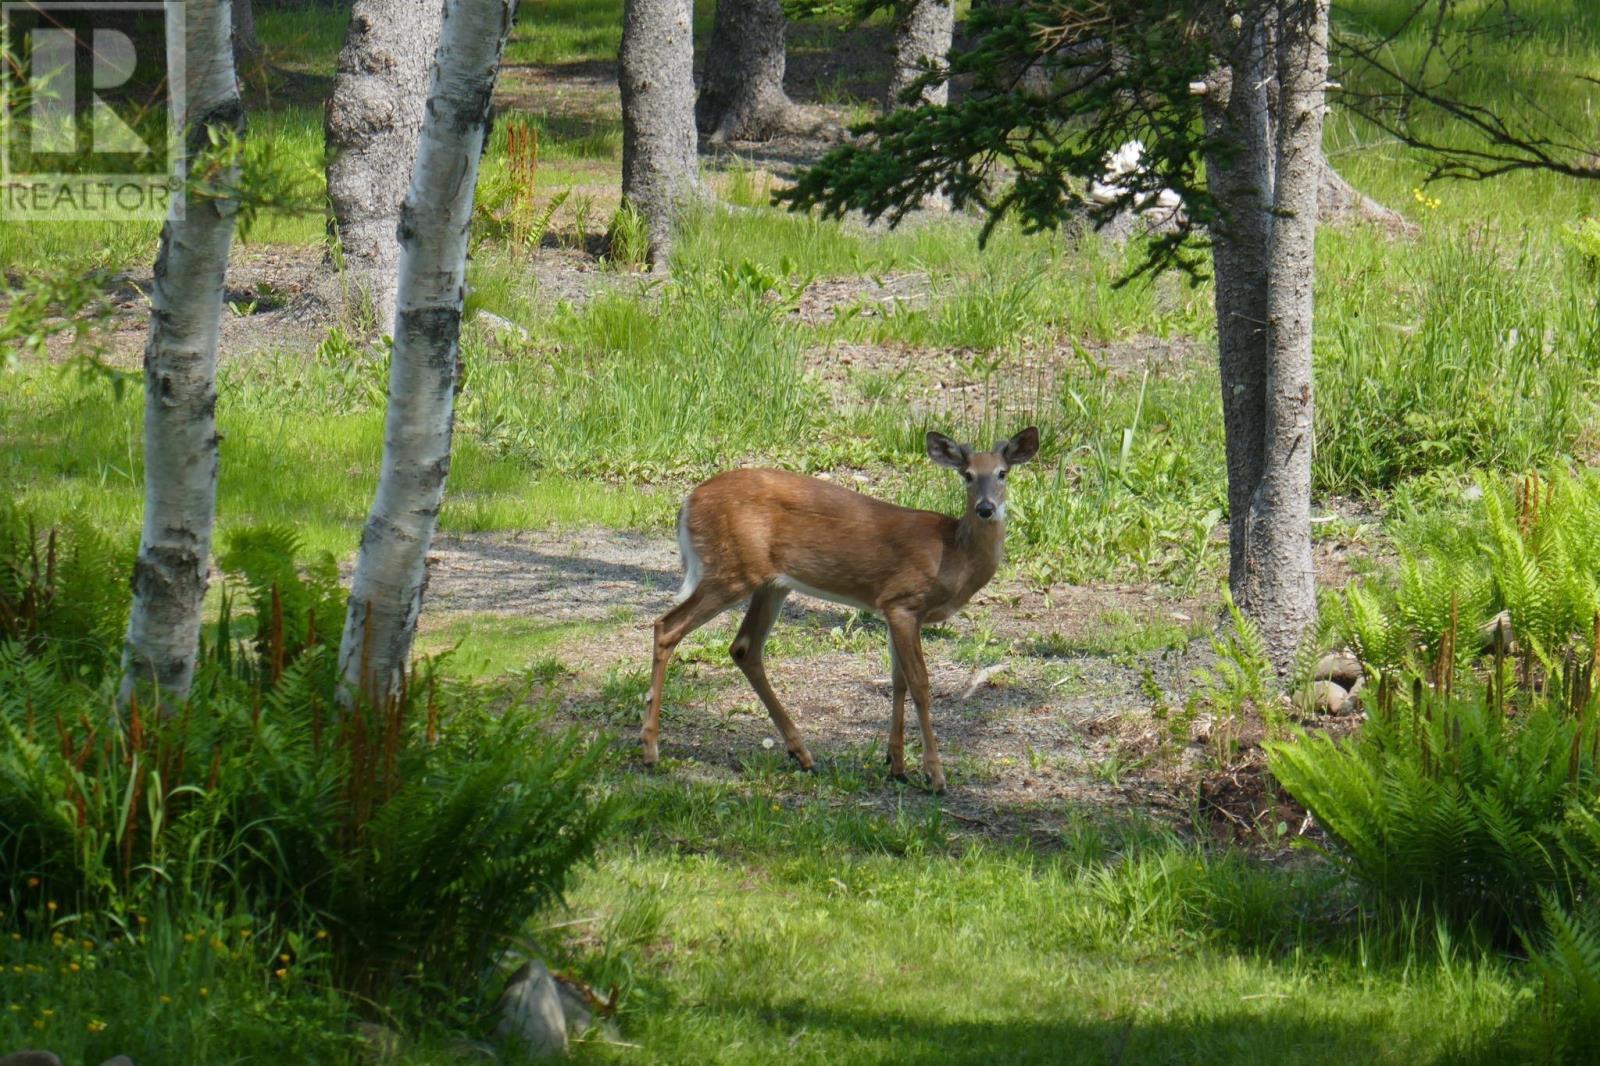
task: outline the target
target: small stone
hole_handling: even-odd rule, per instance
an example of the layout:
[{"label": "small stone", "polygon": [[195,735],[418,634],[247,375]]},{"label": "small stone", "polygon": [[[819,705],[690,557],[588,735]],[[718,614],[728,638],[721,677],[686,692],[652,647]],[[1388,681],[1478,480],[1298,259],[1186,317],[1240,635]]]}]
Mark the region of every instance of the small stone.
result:
[{"label": "small stone", "polygon": [[1342,711],[1348,699],[1348,691],[1342,686],[1330,680],[1319,680],[1312,683],[1309,693],[1309,701],[1312,712],[1320,714],[1334,714]]},{"label": "small stone", "polygon": [[499,1062],[499,1056],[494,1046],[486,1042],[457,1038],[447,1043],[443,1050],[452,1061],[465,1062]]},{"label": "small stone", "polygon": [[567,1047],[566,1024],[556,984],[543,962],[535,960],[526,963],[514,973],[496,1007],[497,1022],[493,1035],[503,1043],[515,1043],[526,1055],[537,1058],[566,1053]]},{"label": "small stone", "polygon": [[0,1066],[61,1066],[61,1061],[56,1055],[48,1051],[36,1050],[23,1050],[0,1057]]},{"label": "small stone", "polygon": [[354,1027],[355,1033],[373,1060],[380,1062],[396,1061],[400,1059],[404,1050],[404,1037],[394,1029],[381,1024],[369,1022],[359,1022]]},{"label": "small stone", "polygon": [[568,984],[558,979],[556,986],[569,1036],[580,1036],[588,1031],[593,1022],[593,1014],[583,996]]},{"label": "small stone", "polygon": [[1324,656],[1319,660],[1312,672],[1312,679],[1318,681],[1332,681],[1347,690],[1363,678],[1364,672],[1359,659],[1349,650],[1339,650]]},{"label": "small stone", "polygon": [[1480,627],[1478,633],[1480,649],[1485,653],[1492,653],[1497,645],[1504,650],[1509,650],[1515,645],[1515,638],[1510,611],[1503,610],[1490,619]]}]

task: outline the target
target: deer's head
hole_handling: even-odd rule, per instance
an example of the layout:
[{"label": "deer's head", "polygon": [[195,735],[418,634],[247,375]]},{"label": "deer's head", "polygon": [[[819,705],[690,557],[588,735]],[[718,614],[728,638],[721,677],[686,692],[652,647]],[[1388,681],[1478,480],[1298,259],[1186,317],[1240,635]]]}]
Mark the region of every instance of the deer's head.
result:
[{"label": "deer's head", "polygon": [[1006,481],[1009,469],[1031,459],[1037,452],[1040,441],[1036,427],[1027,427],[987,452],[977,452],[969,445],[957,443],[941,433],[931,431],[927,434],[926,445],[929,456],[936,464],[958,471],[966,483],[968,512],[983,521],[1003,521],[1005,517]]}]

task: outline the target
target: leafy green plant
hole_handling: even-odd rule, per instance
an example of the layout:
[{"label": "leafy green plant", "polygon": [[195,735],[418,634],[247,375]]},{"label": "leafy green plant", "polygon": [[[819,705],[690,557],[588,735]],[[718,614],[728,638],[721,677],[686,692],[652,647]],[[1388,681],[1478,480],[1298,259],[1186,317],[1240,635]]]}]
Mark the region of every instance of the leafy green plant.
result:
[{"label": "leafy green plant", "polygon": [[608,261],[615,266],[628,269],[636,269],[647,265],[649,253],[649,241],[648,222],[642,213],[629,201],[619,206],[612,218],[607,233]]},{"label": "leafy green plant", "polygon": [[1224,758],[1232,754],[1241,728],[1250,714],[1258,716],[1272,737],[1282,728],[1283,714],[1275,674],[1259,629],[1238,607],[1228,590],[1224,589],[1221,595],[1230,620],[1211,640],[1217,661],[1212,669],[1197,671],[1198,699],[1212,707],[1219,720],[1212,732],[1217,755]]},{"label": "leafy green plant", "polygon": [[1356,878],[1388,907],[1427,905],[1458,926],[1476,926],[1500,940],[1539,933],[1541,915],[1551,904],[1567,907],[1600,887],[1600,847],[1577,847],[1572,827],[1585,825],[1600,775],[1600,606],[1595,602],[1600,555],[1591,535],[1600,506],[1600,479],[1560,476],[1522,478],[1507,486],[1483,480],[1481,503],[1471,520],[1449,524],[1407,549],[1392,579],[1370,581],[1337,599],[1333,629],[1356,651],[1377,683],[1367,723],[1346,742],[1317,736],[1271,746],[1271,769],[1291,795],[1316,816]]},{"label": "leafy green plant", "polygon": [[[572,868],[592,851],[610,815],[593,787],[602,752],[571,731],[550,730],[539,711],[523,707],[489,713],[480,690],[450,683],[431,664],[417,670],[399,699],[385,706],[341,709],[335,698],[334,644],[318,628],[342,617],[343,596],[331,557],[307,567],[295,562],[296,537],[282,529],[236,533],[225,556],[230,580],[255,607],[255,632],[249,640],[233,641],[226,608],[189,703],[174,713],[148,716],[136,704],[116,713],[113,677],[64,677],[56,667],[56,638],[34,651],[15,639],[0,643],[0,863],[5,871],[6,912],[30,934],[50,927],[58,905],[80,915],[125,916],[158,908],[185,914],[226,900],[286,929],[323,928],[328,935],[329,971],[340,986],[371,996],[413,986],[471,995],[503,946],[531,914],[560,893]],[[78,587],[63,583],[54,602],[68,608]],[[26,562],[32,544],[14,544],[13,569]],[[91,580],[83,588],[92,603],[99,587]]]}]

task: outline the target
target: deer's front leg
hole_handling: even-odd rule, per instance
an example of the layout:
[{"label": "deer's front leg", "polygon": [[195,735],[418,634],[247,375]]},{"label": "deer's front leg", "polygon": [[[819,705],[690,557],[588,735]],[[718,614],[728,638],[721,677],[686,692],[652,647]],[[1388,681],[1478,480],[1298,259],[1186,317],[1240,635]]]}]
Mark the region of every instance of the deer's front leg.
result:
[{"label": "deer's front leg", "polygon": [[888,624],[896,658],[917,711],[922,735],[922,768],[927,776],[930,788],[937,794],[945,791],[945,782],[932,725],[929,687],[926,668],[921,645],[920,618],[909,612],[895,612],[887,617]]},{"label": "deer's front leg", "polygon": [[906,781],[904,755],[905,707],[907,691],[905,676],[891,639],[891,657],[893,682],[892,712],[888,744],[888,760],[891,778],[897,781]]}]

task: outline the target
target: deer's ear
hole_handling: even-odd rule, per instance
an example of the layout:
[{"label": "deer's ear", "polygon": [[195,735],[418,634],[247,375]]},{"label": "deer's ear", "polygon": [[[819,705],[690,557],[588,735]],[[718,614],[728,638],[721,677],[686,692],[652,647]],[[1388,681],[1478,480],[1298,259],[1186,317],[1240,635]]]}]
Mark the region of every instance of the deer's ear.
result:
[{"label": "deer's ear", "polygon": [[1039,445],[1039,435],[1036,427],[1028,427],[1019,432],[996,449],[1009,467],[1026,462],[1036,455]]},{"label": "deer's ear", "polygon": [[955,442],[941,433],[929,431],[926,437],[927,452],[931,460],[938,465],[957,470],[966,469],[970,459],[970,449]]}]

